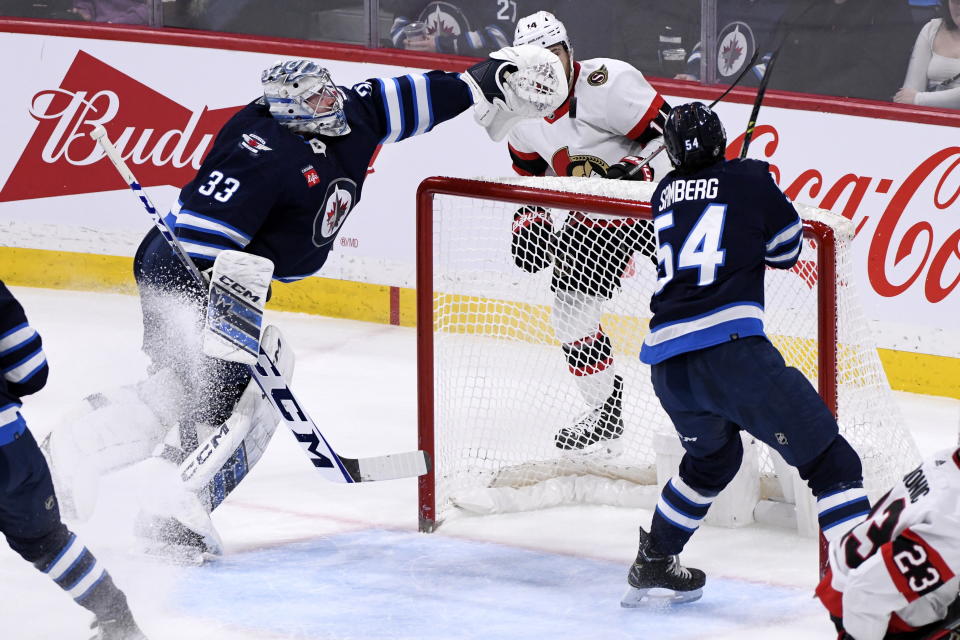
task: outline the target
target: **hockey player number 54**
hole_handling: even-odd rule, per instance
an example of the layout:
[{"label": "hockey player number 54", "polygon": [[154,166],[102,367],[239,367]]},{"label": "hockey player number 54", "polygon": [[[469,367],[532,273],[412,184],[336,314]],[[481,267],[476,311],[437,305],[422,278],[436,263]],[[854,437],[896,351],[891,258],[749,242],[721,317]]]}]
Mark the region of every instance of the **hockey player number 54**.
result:
[{"label": "hockey player number 54", "polygon": [[727,207],[725,204],[711,203],[706,207],[683,242],[675,264],[673,245],[660,242],[661,232],[674,226],[674,215],[671,209],[654,218],[654,229],[657,235],[658,249],[658,259],[663,274],[658,280],[657,294],[674,276],[677,269],[698,269],[698,286],[707,286],[715,281],[718,268],[724,264],[725,250],[720,246]]}]

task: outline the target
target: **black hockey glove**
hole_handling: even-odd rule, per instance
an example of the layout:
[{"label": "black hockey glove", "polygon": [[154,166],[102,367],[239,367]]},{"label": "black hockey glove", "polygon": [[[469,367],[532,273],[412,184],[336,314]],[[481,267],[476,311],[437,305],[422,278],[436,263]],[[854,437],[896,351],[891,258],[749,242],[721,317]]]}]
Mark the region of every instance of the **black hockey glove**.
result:
[{"label": "black hockey glove", "polygon": [[553,262],[553,246],[555,241],[550,213],[542,207],[530,206],[524,206],[515,212],[514,217],[511,250],[516,266],[530,273],[537,273]]},{"label": "black hockey glove", "polygon": [[637,156],[626,156],[619,162],[613,165],[608,168],[604,177],[610,179],[627,180],[654,181],[654,169],[648,164],[640,166],[644,159]]},{"label": "black hockey glove", "polygon": [[506,99],[503,89],[503,84],[507,75],[518,70],[516,65],[501,59],[489,58],[468,68],[466,72],[480,90],[487,101],[493,104],[496,98],[506,105]]}]

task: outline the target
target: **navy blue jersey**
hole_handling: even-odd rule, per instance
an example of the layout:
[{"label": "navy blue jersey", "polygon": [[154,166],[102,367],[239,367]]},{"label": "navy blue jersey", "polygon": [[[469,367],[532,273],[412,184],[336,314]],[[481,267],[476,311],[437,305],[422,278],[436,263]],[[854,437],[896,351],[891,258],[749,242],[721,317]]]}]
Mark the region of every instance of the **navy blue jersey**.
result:
[{"label": "navy blue jersey", "polygon": [[433,71],[395,78],[373,79],[342,90],[345,96],[344,110],[352,131],[347,135],[336,137],[300,135],[289,130],[272,117],[261,98],[249,104],[224,124],[195,178],[182,189],[178,204],[166,219],[187,252],[203,266],[225,249],[243,250],[271,259],[275,264],[274,279],[291,282],[315,273],[322,267],[344,221],[360,199],[366,172],[379,146],[430,131],[437,124],[457,115],[473,104],[469,90],[458,74]]},{"label": "navy blue jersey", "polygon": [[766,162],[751,160],[722,161],[693,174],[669,173],[659,184],[651,199],[658,245],[658,288],[651,300],[652,319],[640,355],[642,362],[654,364],[678,354],[701,349],[746,336],[763,335],[764,269],[768,266],[787,269],[797,263],[802,241],[802,223],[796,210],[772,179]]},{"label": "navy blue jersey", "polygon": [[7,444],[24,431],[27,426],[19,413],[21,397],[37,392],[45,385],[49,373],[40,335],[29,324],[22,307],[5,285],[0,281],[0,373],[0,446]]}]

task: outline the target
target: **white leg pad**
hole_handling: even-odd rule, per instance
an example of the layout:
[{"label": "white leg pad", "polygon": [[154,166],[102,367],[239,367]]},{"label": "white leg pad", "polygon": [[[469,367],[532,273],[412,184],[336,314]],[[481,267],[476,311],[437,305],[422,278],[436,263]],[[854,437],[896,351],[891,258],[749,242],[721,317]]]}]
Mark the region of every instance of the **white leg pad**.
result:
[{"label": "white leg pad", "polygon": [[[181,479],[190,491],[200,491],[206,486],[242,443],[245,449],[248,469],[253,467],[262,456],[279,423],[279,417],[273,407],[265,397],[256,381],[251,379],[230,417],[202,442],[195,453],[190,455],[180,466]],[[277,367],[288,381],[292,380],[295,363],[294,353],[277,327],[271,325],[265,329],[262,341],[263,348],[274,360]]]},{"label": "white leg pad", "polygon": [[69,413],[51,432],[44,444],[56,490],[66,518],[84,520],[92,514],[97,498],[98,477],[147,458],[179,415],[178,398],[184,393],[180,382],[172,372],[163,370],[138,383],[92,396],[84,400],[82,406]]}]

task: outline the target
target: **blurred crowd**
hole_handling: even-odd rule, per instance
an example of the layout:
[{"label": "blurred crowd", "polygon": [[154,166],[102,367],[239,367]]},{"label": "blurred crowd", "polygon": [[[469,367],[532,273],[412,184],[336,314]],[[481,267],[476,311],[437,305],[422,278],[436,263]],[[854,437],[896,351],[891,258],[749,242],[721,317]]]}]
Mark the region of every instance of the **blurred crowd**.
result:
[{"label": "blurred crowd", "polygon": [[[517,18],[541,10],[551,11],[567,25],[577,58],[609,57],[627,60],[649,76],[722,83],[730,82],[748,63],[752,66],[744,82],[758,82],[772,52],[780,49],[770,88],[806,93],[960,109],[960,0],[599,0],[590,4],[579,0],[365,0],[0,0],[0,15],[148,25],[338,42],[476,57],[511,43]],[[716,24],[716,33],[703,38],[702,24]],[[378,6],[377,20],[367,19],[366,6]]]}]

